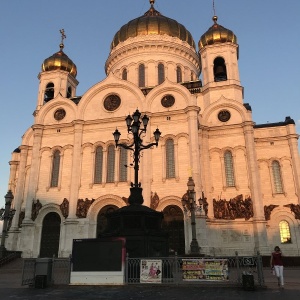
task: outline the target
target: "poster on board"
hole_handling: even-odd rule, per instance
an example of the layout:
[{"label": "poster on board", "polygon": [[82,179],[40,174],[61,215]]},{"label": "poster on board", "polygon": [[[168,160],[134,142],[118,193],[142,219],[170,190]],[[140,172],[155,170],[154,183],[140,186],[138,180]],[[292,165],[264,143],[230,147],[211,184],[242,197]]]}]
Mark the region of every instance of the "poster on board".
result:
[{"label": "poster on board", "polygon": [[227,259],[182,259],[182,272],[184,281],[224,281],[228,280],[228,263]]},{"label": "poster on board", "polygon": [[143,259],[141,260],[140,271],[140,283],[161,283],[162,281],[162,261],[160,260],[151,260]]}]

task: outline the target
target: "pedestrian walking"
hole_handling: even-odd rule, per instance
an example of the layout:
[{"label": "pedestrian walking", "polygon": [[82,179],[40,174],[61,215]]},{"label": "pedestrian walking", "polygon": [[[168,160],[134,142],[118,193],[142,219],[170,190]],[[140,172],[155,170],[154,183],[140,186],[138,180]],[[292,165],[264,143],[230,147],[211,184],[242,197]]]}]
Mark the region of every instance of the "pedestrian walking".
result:
[{"label": "pedestrian walking", "polygon": [[270,264],[272,269],[275,273],[276,276],[278,280],[278,287],[279,285],[282,289],[284,286],[283,268],[282,253],[279,247],[277,245],[274,249],[274,251],[273,253],[272,251]]}]

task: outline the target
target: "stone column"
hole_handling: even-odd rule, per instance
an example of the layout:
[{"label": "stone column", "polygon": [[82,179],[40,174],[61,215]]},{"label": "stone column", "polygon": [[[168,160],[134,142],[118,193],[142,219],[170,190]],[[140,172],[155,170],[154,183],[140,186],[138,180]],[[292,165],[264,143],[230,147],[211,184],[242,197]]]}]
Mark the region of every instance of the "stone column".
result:
[{"label": "stone column", "polygon": [[17,229],[18,229],[18,227],[19,215],[21,211],[21,207],[23,199],[25,183],[27,157],[28,155],[28,146],[20,146],[20,150],[21,150],[20,154],[20,158],[18,172],[18,177],[15,189],[14,190],[14,200],[13,204],[15,211],[16,209],[15,215],[12,221],[12,225],[10,230]]},{"label": "stone column", "polygon": [[198,122],[198,114],[200,110],[201,109],[197,106],[188,106],[185,111],[187,115],[188,122],[189,142],[189,158],[190,166],[192,169],[192,177],[194,178],[195,184],[196,197],[198,197],[202,192],[202,185],[200,171],[200,156],[199,145]]},{"label": "stone column", "polygon": [[298,141],[298,136],[295,132],[295,125],[291,124],[287,126],[288,139],[288,143],[290,150],[292,165],[293,174],[294,178],[295,186],[295,194],[297,195],[298,199],[298,204],[300,204],[300,165],[298,148],[298,144],[297,139]]},{"label": "stone column", "polygon": [[72,251],[72,243],[74,238],[82,238],[82,236],[78,236],[78,219],[76,215],[77,203],[79,196],[80,183],[81,175],[82,151],[82,145],[83,127],[84,121],[80,120],[73,121],[74,129],[74,142],[72,159],[71,176],[70,188],[69,203],[69,213],[68,217],[64,222],[64,229],[61,240],[63,244],[61,246],[61,253],[63,257],[70,255]]},{"label": "stone column", "polygon": [[22,257],[32,257],[35,240],[35,236],[34,223],[31,218],[32,210],[32,202],[35,198],[38,184],[38,180],[40,160],[40,153],[43,130],[43,125],[36,124],[32,126],[33,132],[33,143],[31,157],[31,161],[29,173],[28,190],[26,198],[25,207],[25,217],[22,223],[22,228],[19,247],[22,251]]},{"label": "stone column", "polygon": [[32,203],[32,202],[34,198],[35,200],[38,183],[39,170],[40,160],[40,153],[42,138],[43,130],[43,126],[38,124],[32,126],[33,132],[33,139],[32,156],[30,168],[28,187],[28,191],[26,199],[25,217],[24,222],[27,223],[31,223]]},{"label": "stone column", "polygon": [[263,204],[261,186],[260,176],[259,172],[254,140],[254,135],[253,122],[249,121],[244,124],[244,132],[246,148],[249,177],[251,194],[251,197],[253,205],[254,215],[253,219],[254,231],[255,252],[258,250],[265,255],[269,254],[270,250],[269,251],[267,240],[266,221],[265,221]]}]

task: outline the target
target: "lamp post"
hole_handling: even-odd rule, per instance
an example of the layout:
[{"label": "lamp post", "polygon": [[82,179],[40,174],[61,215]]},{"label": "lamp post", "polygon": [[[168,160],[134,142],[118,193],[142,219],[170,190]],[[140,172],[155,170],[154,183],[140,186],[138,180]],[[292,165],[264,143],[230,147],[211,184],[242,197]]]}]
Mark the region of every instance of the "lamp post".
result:
[{"label": "lamp post", "polygon": [[[140,156],[140,152],[153,146],[158,146],[158,143],[161,133],[158,128],[154,132],[155,142],[144,145],[141,136],[147,132],[147,126],[149,121],[149,117],[145,114],[142,118],[138,108],[132,115],[128,115],[125,120],[127,127],[127,131],[133,135],[133,142],[130,144],[118,143],[121,135],[117,128],[113,134],[116,146],[117,147],[121,147],[125,149],[133,151],[134,175],[134,183],[131,183],[130,195],[128,200],[129,204],[142,204],[143,200],[141,184],[139,181],[138,176]],[[141,124],[143,126],[141,129]]]},{"label": "lamp post", "polygon": [[196,255],[200,254],[199,253],[199,247],[198,242],[196,236],[196,228],[195,211],[196,207],[195,198],[195,191],[194,189],[195,185],[194,181],[192,177],[189,177],[187,185],[188,186],[187,195],[187,200],[186,198],[182,198],[182,204],[185,210],[189,210],[191,214],[191,220],[192,236],[192,240],[190,246],[190,250],[191,254]]},{"label": "lamp post", "polygon": [[12,207],[11,206],[13,198],[14,198],[12,193],[10,189],[5,196],[5,208],[2,208],[0,211],[0,219],[4,221],[3,224],[1,240],[0,249],[0,258],[4,258],[6,254],[5,241],[8,229],[8,221],[12,219],[15,213],[15,210],[10,208]]}]

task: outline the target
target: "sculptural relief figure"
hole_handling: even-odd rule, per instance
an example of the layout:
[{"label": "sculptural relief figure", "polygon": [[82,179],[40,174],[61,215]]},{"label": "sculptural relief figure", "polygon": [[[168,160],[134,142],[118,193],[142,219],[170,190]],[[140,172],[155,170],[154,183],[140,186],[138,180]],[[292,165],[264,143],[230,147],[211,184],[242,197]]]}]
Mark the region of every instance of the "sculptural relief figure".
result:
[{"label": "sculptural relief figure", "polygon": [[156,192],[155,191],[154,195],[151,195],[151,202],[150,207],[155,210],[158,206],[159,202],[159,198]]},{"label": "sculptural relief figure", "polygon": [[25,211],[21,211],[19,215],[18,227],[20,228],[23,221],[25,217]]},{"label": "sculptural relief figure", "polygon": [[42,207],[42,205],[38,199],[35,202],[33,199],[32,206],[32,212],[31,217],[34,222],[37,217],[39,212]]},{"label": "sculptural relief figure", "polygon": [[65,197],[63,201],[61,205],[60,203],[60,209],[62,213],[62,215],[66,218],[68,217],[69,213],[69,202]]},{"label": "sculptural relief figure", "polygon": [[273,209],[279,206],[280,205],[270,205],[268,206],[264,206],[264,210],[265,220],[270,220],[271,213]]},{"label": "sculptural relief figure", "polygon": [[96,199],[89,200],[87,197],[85,200],[81,199],[78,199],[77,206],[76,216],[79,218],[86,218],[88,210],[91,205],[95,200]]},{"label": "sculptural relief figure", "polygon": [[294,214],[295,214],[295,219],[300,219],[300,206],[298,203],[297,205],[293,204],[287,204],[289,205],[284,205],[284,207],[289,207]]},{"label": "sculptural relief figure", "polygon": [[213,201],[214,217],[217,219],[231,219],[233,220],[239,218],[245,218],[245,220],[249,220],[250,218],[254,216],[252,199],[251,199],[249,195],[244,201],[243,199],[243,195],[239,195],[234,198],[233,198],[228,201],[225,199],[221,199],[219,200],[213,199]]}]

